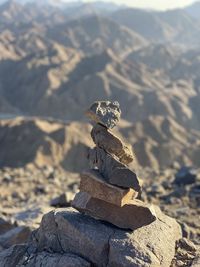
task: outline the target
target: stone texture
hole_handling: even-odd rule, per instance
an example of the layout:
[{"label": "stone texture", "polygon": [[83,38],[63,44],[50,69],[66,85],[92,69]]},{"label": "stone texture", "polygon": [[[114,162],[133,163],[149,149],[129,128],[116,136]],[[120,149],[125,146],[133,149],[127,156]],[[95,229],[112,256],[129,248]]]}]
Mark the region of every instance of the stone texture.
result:
[{"label": "stone texture", "polygon": [[119,120],[121,115],[121,111],[118,102],[112,102],[114,103],[107,101],[97,101],[92,104],[90,108],[86,111],[86,115],[93,121],[101,124],[108,128],[112,128],[116,125]]},{"label": "stone texture", "polygon": [[[5,267],[16,267],[18,262],[23,262],[25,258],[28,260],[25,266],[32,267],[43,266],[41,267],[58,266],[57,258],[61,259],[62,267],[73,267],[74,265],[67,264],[66,259],[63,263],[62,261],[72,254],[78,255],[72,262],[76,261],[77,267],[80,266],[78,259],[82,262],[83,266],[92,266],[107,267],[159,267],[157,266],[165,267],[169,266],[174,256],[175,250],[175,242],[180,239],[181,235],[180,227],[175,220],[166,216],[157,208],[156,211],[158,219],[152,223],[148,225],[132,231],[124,231],[110,225],[81,214],[70,208],[53,211],[43,217],[40,227],[36,232],[34,241],[31,242],[28,249],[23,245],[17,253],[18,246],[0,253],[0,266]],[[30,253],[30,247],[35,247],[35,252]],[[32,265],[35,259],[36,263],[42,265]],[[24,256],[28,250],[28,258]],[[84,260],[80,259],[79,257],[84,258]],[[11,264],[15,261],[15,265]],[[18,265],[20,267],[24,265]]]},{"label": "stone texture", "polygon": [[0,245],[5,248],[8,248],[12,246],[13,245],[17,244],[21,244],[27,242],[31,234],[31,229],[29,227],[23,226],[18,226],[20,227],[16,227],[1,235],[0,236]]},{"label": "stone texture", "polygon": [[82,257],[87,260],[92,262],[98,266],[106,266],[108,259],[108,241],[110,237],[114,232],[114,228],[107,226],[99,221],[94,220],[88,217],[76,212],[71,209],[62,209],[55,211],[53,211],[43,217],[41,225],[36,235],[37,245],[40,252],[45,248],[49,248],[49,251],[53,251],[59,253],[60,251],[64,252],[68,252],[76,254]]},{"label": "stone texture", "polygon": [[80,191],[84,191],[93,196],[93,198],[101,199],[102,200],[121,207],[127,203],[132,199],[137,197],[138,193],[132,189],[126,189],[114,186],[107,183],[105,181],[102,176],[99,172],[98,170],[90,170],[86,171],[81,174]]},{"label": "stone texture", "polygon": [[90,162],[90,166],[95,169],[96,167],[103,176],[108,183],[118,186],[126,188],[131,188],[138,192],[141,192],[142,180],[138,179],[136,174],[132,171],[125,165],[120,162],[102,149],[101,149],[97,147],[94,148],[89,150],[89,153],[88,157]]},{"label": "stone texture", "polygon": [[170,266],[173,257],[175,253],[175,241],[181,237],[181,230],[179,224],[173,219],[165,215],[156,207],[156,212],[158,219],[151,224],[143,227],[136,230],[131,233],[123,231],[117,231],[112,237],[109,242],[110,246],[108,267],[126,267],[130,266],[137,267],[156,267],[161,266],[165,267]]},{"label": "stone texture", "polygon": [[197,249],[195,245],[189,240],[185,238],[182,238],[176,242],[176,251],[175,256],[170,267],[177,267],[188,266],[192,266],[193,261],[194,263],[195,258],[197,255]]},{"label": "stone texture", "polygon": [[99,124],[96,124],[93,128],[91,132],[91,136],[95,144],[99,147],[107,151],[108,153],[116,155],[119,159],[119,161],[125,164],[128,164],[133,161],[134,158],[133,155],[131,146],[128,145],[123,143],[123,142],[120,138],[115,135],[105,127]]},{"label": "stone texture", "polygon": [[19,262],[23,257],[27,249],[27,246],[25,245],[15,245],[8,249],[4,250],[1,252],[0,253],[0,266],[3,267],[23,267],[17,264],[19,263]]},{"label": "stone texture", "polygon": [[69,254],[66,253],[62,254],[56,253],[52,255],[51,253],[45,252],[40,252],[42,253],[38,253],[31,258],[25,266],[28,267],[73,267],[90,267],[91,265],[89,262],[82,258],[77,255]]},{"label": "stone texture", "polygon": [[84,192],[79,192],[75,197],[72,203],[72,206],[79,211],[96,218],[109,222],[118,227],[126,229],[130,229],[134,230],[138,228],[151,223],[156,220],[156,215],[153,206],[148,205],[139,200],[130,200],[128,205],[127,204],[122,207],[120,207],[92,197],[88,194]]},{"label": "stone texture", "polygon": [[199,267],[200,265],[200,250],[198,254],[193,261],[192,265],[190,266],[193,267]]}]

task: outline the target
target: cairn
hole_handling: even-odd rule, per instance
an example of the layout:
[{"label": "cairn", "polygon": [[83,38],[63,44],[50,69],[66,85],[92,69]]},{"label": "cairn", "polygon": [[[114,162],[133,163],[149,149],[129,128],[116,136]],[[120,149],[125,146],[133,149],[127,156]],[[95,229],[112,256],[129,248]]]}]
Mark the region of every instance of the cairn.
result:
[{"label": "cairn", "polygon": [[121,228],[134,230],[145,225],[147,225],[155,221],[156,217],[153,207],[145,203],[138,199],[141,193],[142,187],[142,182],[132,170],[127,165],[132,162],[134,158],[131,147],[123,142],[121,139],[112,133],[111,129],[114,128],[119,121],[121,114],[120,106],[118,102],[100,101],[94,103],[85,114],[95,123],[91,132],[91,136],[96,146],[92,149],[90,149],[88,156],[91,168],[90,170],[85,171],[81,174],[80,191],[75,197],[72,203],[73,207],[83,213],[91,216],[95,218],[109,222],[116,226]]}]

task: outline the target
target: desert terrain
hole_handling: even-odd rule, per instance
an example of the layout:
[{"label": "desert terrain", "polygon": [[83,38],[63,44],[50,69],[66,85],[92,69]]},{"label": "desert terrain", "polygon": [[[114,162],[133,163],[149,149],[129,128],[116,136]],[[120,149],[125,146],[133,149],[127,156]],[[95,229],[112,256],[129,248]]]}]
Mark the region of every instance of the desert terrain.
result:
[{"label": "desert terrain", "polygon": [[[95,146],[90,136],[91,125],[84,112],[95,100],[119,101],[122,112],[121,121],[114,131],[119,136],[131,144],[135,157],[131,167],[144,181],[142,199],[160,206],[161,210],[178,221],[181,226],[184,237],[193,242],[198,251],[200,244],[200,76],[200,2],[182,9],[164,11],[142,10],[104,2],[85,3],[81,2],[56,4],[50,1],[24,1],[11,0],[0,3],[0,251],[27,240],[32,230],[37,228],[44,214],[56,207],[69,207],[79,187],[80,173],[89,167],[86,155],[89,147]],[[183,255],[174,259],[174,266],[198,266],[192,264],[198,253],[194,255]]]}]

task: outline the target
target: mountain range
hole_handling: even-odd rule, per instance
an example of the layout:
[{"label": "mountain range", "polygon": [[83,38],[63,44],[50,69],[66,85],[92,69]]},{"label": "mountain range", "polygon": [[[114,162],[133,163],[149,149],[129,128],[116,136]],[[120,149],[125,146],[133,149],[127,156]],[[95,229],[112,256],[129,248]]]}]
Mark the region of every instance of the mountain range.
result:
[{"label": "mountain range", "polygon": [[[122,122],[117,130],[131,142],[135,151],[138,163],[142,166],[149,166],[156,169],[165,167],[176,161],[186,165],[190,164],[199,165],[200,138],[200,52],[199,48],[200,38],[200,22],[197,15],[198,3],[194,12],[193,6],[185,8],[161,12],[149,10],[142,10],[98,2],[91,4],[86,4],[79,2],[75,4],[69,3],[60,8],[54,5],[44,4],[42,7],[35,2],[22,4],[12,0],[0,5],[0,113],[1,117],[10,113],[13,117],[20,115],[24,117],[22,120],[14,119],[0,125],[1,138],[0,144],[9,144],[10,140],[12,144],[9,149],[18,146],[16,136],[30,127],[29,136],[20,147],[26,149],[29,143],[37,136],[40,145],[36,146],[30,158],[36,162],[42,161],[45,165],[48,158],[42,148],[48,138],[55,149],[49,148],[51,160],[55,158],[60,141],[49,136],[49,132],[41,134],[41,124],[48,125],[37,121],[44,120],[48,117],[59,120],[60,128],[65,127],[61,121],[80,121],[75,123],[79,130],[84,120],[84,110],[95,100],[119,100],[122,110]],[[0,158],[1,165],[11,165],[16,162],[17,156],[10,159],[1,151]],[[78,145],[76,152],[70,154],[73,163],[79,152]],[[29,156],[23,156],[18,164],[26,164]],[[58,165],[66,157],[67,152],[63,151]],[[24,154],[21,150],[12,155]],[[30,116],[34,116],[34,120],[30,122]],[[71,129],[76,134],[75,126]],[[75,142],[71,139],[70,146]],[[36,160],[37,152],[40,156]],[[5,132],[9,132],[8,138]]]}]

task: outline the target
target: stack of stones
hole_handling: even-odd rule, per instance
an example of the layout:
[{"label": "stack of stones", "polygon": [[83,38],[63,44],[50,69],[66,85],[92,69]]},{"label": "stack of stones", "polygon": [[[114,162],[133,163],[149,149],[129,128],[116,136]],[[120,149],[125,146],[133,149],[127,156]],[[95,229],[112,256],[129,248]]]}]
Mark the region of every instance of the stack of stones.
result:
[{"label": "stack of stones", "polygon": [[91,169],[86,171],[81,174],[80,191],[75,197],[72,203],[73,207],[82,212],[95,218],[109,222],[118,227],[128,229],[134,230],[155,221],[156,217],[153,207],[145,203],[138,199],[140,195],[141,191],[142,182],[133,171],[129,169],[128,164],[133,161],[134,157],[130,146],[124,143],[120,138],[113,134],[111,130],[119,121],[121,115],[121,111],[118,102],[100,101],[93,104],[85,114],[95,123],[91,132],[92,138],[96,146],[92,149],[90,149],[88,157],[91,165]]}]

